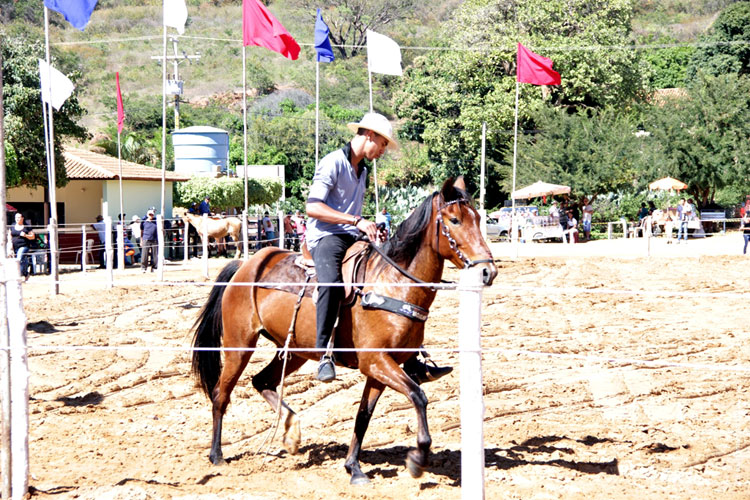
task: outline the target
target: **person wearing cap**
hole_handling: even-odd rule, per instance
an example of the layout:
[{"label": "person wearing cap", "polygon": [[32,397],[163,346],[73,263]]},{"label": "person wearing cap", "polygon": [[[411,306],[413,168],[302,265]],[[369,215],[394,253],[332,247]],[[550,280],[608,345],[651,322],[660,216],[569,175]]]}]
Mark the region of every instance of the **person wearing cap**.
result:
[{"label": "person wearing cap", "polygon": [[149,209],[146,216],[140,223],[141,235],[141,270],[144,274],[149,264],[149,257],[151,261],[151,273],[158,267],[157,249],[158,251],[158,228],[154,209]]},{"label": "person wearing cap", "polygon": [[[348,248],[353,245],[361,230],[373,243],[379,239],[375,222],[362,218],[362,209],[368,172],[364,159],[371,161],[379,158],[387,151],[399,148],[391,124],[384,116],[377,113],[366,113],[359,123],[350,123],[346,126],[356,135],[344,147],[328,154],[317,165],[306,204],[306,209],[309,220],[306,231],[305,240],[313,258],[319,283],[342,283],[342,262]],[[316,307],[316,348],[323,352],[318,366],[317,379],[323,382],[332,382],[335,378],[335,365],[330,351],[332,334],[339,312],[340,303],[343,297],[343,286],[319,286]],[[418,382],[436,379],[450,372],[452,368],[429,367],[417,360],[416,355],[403,365],[408,374]]]},{"label": "person wearing cap", "polygon": [[202,216],[203,214],[207,214],[208,216],[212,215],[210,205],[210,198],[209,196],[205,196],[204,200],[201,202],[198,208],[198,215]]}]

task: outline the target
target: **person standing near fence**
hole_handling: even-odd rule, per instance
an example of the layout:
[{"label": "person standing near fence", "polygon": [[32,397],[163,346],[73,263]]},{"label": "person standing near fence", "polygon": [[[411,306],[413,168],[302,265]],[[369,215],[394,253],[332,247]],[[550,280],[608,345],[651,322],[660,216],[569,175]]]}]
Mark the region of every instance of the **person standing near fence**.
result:
[{"label": "person standing near fence", "polygon": [[25,223],[23,215],[18,211],[15,216],[15,224],[10,227],[10,233],[14,252],[17,260],[20,262],[21,272],[25,279],[28,280],[29,274],[30,259],[28,255],[31,249],[32,242],[37,238],[30,226]]},{"label": "person standing near fence", "polygon": [[582,221],[583,223],[584,241],[590,240],[591,234],[591,227],[594,209],[587,197],[585,198],[583,200],[582,214],[583,212]]},{"label": "person standing near fence", "polygon": [[147,211],[147,216],[142,220],[140,225],[141,231],[141,240],[142,244],[141,257],[141,270],[144,274],[149,264],[149,258],[151,261],[151,273],[158,267],[158,258],[157,254],[158,246],[158,228],[154,208]]},{"label": "person standing near fence", "polygon": [[100,241],[99,245],[99,249],[97,253],[99,258],[99,268],[101,269],[106,268],[106,247],[105,249],[106,241],[106,225],[102,215],[98,215],[96,218],[96,222],[91,225],[92,229],[94,229],[97,233]]},{"label": "person standing near fence", "polygon": [[743,254],[746,254],[748,245],[750,241],[750,210],[746,211],[741,220],[740,228],[743,233],[744,245],[743,250]]},{"label": "person standing near fence", "polygon": [[263,228],[265,235],[265,239],[267,240],[264,244],[264,246],[275,246],[275,229],[273,224],[270,218],[268,211],[264,211],[264,216],[262,220]]}]

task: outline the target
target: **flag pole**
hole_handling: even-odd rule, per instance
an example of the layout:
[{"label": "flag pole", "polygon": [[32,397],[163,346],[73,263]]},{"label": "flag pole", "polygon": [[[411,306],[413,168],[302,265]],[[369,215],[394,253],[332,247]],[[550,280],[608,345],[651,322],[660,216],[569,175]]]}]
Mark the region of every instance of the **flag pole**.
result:
[{"label": "flag pole", "polygon": [[246,66],[246,47],[243,42],[242,51],[242,75],[243,89],[243,173],[244,195],[244,207],[242,220],[243,228],[243,259],[247,261],[249,253],[248,218],[249,217],[248,196],[248,179],[249,175],[247,163],[247,153],[248,149],[247,138],[247,89]]},{"label": "flag pole", "polygon": [[[165,183],[166,161],[166,90],[166,73],[167,51],[167,34],[165,2],[163,0],[163,47],[162,70],[162,162],[161,185],[161,201],[160,210],[161,220],[157,222],[163,221],[165,213]],[[162,282],[164,271],[164,262],[163,247],[157,247],[160,253],[157,257],[158,279]],[[159,226],[158,229],[161,235],[162,226]]]},{"label": "flag pole", "polygon": [[[124,223],[125,221],[123,209],[123,198],[122,175],[121,146],[121,133],[118,126],[117,142],[118,152],[118,168],[119,172],[118,176],[119,188],[119,226],[117,230],[118,240],[118,246],[120,241],[120,236],[122,233],[124,238]],[[118,267],[122,270],[124,270],[124,242],[123,247],[119,249],[120,251],[118,255]]]},{"label": "flag pole", "polygon": [[319,73],[320,63],[316,56],[316,103],[315,136],[315,162],[316,170],[318,165],[319,159]]},{"label": "flag pole", "polygon": [[46,5],[44,9],[45,27],[45,46],[48,77],[48,89],[49,103],[42,102],[43,111],[47,105],[47,117],[49,124],[47,131],[48,188],[50,208],[49,221],[50,232],[48,236],[48,245],[50,252],[50,272],[52,280],[51,291],[53,295],[59,295],[57,241],[57,218],[56,195],[56,174],[54,140],[54,126],[52,100],[51,58],[49,44],[49,27],[48,10]]},{"label": "flag pole", "polygon": [[[379,207],[378,185],[377,174],[377,161],[376,158],[373,162],[374,188],[375,198],[375,205],[376,203],[375,212],[376,217],[379,212]],[[370,112],[373,112],[373,101],[372,78],[372,73],[369,67],[369,53],[368,55],[368,72],[369,90]]]},{"label": "flag pole", "polygon": [[[514,137],[513,160],[512,190],[511,195],[512,208],[511,227],[511,241],[515,240],[517,244],[517,236],[516,232],[517,230],[515,226],[516,218],[515,199],[513,195],[516,189],[516,177],[517,155],[518,123],[519,95],[519,83],[517,79],[516,84],[515,102],[514,125]],[[518,257],[518,247],[516,243],[516,257]]]}]

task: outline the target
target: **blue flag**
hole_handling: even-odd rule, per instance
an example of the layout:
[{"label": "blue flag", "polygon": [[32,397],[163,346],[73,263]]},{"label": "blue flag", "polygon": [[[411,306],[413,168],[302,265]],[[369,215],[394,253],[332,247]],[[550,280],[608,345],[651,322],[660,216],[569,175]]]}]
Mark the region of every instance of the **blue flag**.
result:
[{"label": "blue flag", "polygon": [[49,9],[53,10],[62,14],[68,22],[76,28],[83,31],[89,20],[98,0],[44,0],[44,5]]},{"label": "blue flag", "polygon": [[334,56],[329,38],[329,28],[323,20],[320,9],[317,9],[317,16],[315,26],[315,49],[317,53],[317,62],[331,62],[334,60]]}]

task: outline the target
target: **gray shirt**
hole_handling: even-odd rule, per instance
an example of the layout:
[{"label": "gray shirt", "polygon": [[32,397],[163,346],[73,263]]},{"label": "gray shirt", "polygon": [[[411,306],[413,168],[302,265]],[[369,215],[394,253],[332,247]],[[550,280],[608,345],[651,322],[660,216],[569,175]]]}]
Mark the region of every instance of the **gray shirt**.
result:
[{"label": "gray shirt", "polygon": [[[350,142],[344,148],[331,152],[320,161],[314,175],[307,202],[322,202],[335,210],[354,216],[361,216],[367,177],[367,169],[363,164],[359,164],[359,176],[350,162],[351,146]],[[314,248],[319,240],[331,234],[348,234],[358,236],[358,230],[353,225],[328,223],[310,217],[305,238],[309,248]]]}]

